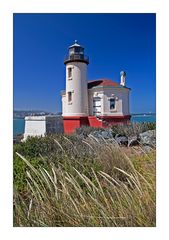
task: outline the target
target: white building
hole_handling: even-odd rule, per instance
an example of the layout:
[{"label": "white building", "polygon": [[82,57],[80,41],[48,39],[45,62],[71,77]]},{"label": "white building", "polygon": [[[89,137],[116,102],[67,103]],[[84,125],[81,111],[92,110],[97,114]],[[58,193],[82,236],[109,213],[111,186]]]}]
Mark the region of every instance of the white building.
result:
[{"label": "white building", "polygon": [[93,81],[87,81],[87,66],[89,63],[89,58],[84,55],[84,48],[75,41],[75,44],[69,47],[69,52],[64,62],[66,66],[66,90],[61,92],[62,98],[62,112],[64,123],[64,133],[71,133],[77,128],[83,125],[87,125],[95,127],[106,127],[112,124],[122,123],[126,122],[130,120],[129,99],[130,88],[126,87],[126,74],[123,70],[121,73],[121,79],[120,84],[107,79],[101,79]]},{"label": "white building", "polygon": [[62,120],[60,116],[53,116],[48,115],[46,116],[29,116],[25,117],[25,127],[24,136],[23,140],[25,141],[28,137],[40,136],[44,136],[47,134],[51,134],[56,133],[63,132],[63,125]]}]

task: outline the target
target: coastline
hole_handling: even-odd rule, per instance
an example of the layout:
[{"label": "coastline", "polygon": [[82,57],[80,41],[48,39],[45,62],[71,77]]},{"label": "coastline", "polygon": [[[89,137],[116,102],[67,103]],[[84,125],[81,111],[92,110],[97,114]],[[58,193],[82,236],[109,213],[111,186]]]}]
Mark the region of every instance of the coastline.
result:
[{"label": "coastline", "polygon": [[[24,118],[16,118],[16,116],[13,120],[13,137],[15,138],[19,135],[23,134],[24,133],[24,129],[25,123]],[[146,122],[156,122],[156,114],[146,114],[148,115],[135,114],[133,115],[132,113],[131,122],[139,122],[137,123]]]}]

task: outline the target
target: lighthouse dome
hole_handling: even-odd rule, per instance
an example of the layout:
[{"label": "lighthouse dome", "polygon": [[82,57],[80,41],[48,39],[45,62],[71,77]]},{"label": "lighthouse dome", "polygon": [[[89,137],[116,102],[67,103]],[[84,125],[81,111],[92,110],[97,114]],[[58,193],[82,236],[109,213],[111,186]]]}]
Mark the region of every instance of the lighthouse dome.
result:
[{"label": "lighthouse dome", "polygon": [[74,44],[70,46],[69,45],[69,49],[75,47],[80,47],[84,49],[84,46],[83,48],[80,44],[79,45],[77,40],[76,39],[74,43]]},{"label": "lighthouse dome", "polygon": [[84,47],[83,47],[79,44],[78,43],[76,39],[75,42],[75,43],[69,47],[69,50],[68,55],[65,59],[64,63],[66,64],[72,62],[82,62],[88,64],[89,64],[89,59],[88,57],[84,55]]}]

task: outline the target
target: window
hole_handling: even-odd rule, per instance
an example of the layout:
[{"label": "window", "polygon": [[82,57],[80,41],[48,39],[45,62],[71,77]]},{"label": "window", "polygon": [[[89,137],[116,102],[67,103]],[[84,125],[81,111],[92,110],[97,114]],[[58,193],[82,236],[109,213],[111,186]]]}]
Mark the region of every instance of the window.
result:
[{"label": "window", "polygon": [[70,49],[69,52],[69,54],[70,56],[74,54],[74,49]]},{"label": "window", "polygon": [[72,68],[68,68],[68,78],[72,78]]},{"label": "window", "polygon": [[68,92],[68,101],[69,103],[72,102],[72,92]]},{"label": "window", "polygon": [[110,110],[116,109],[115,108],[115,98],[110,98]]},{"label": "window", "polygon": [[94,97],[93,100],[93,114],[96,115],[100,115],[101,113],[101,98],[99,97]]}]

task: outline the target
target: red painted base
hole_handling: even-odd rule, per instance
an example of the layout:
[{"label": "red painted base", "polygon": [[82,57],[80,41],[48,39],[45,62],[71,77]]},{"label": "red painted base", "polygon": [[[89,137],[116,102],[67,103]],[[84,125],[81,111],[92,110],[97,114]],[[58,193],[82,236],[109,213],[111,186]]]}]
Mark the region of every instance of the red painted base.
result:
[{"label": "red painted base", "polygon": [[66,134],[70,134],[74,132],[76,128],[78,128],[84,125],[89,126],[88,116],[85,117],[71,116],[70,117],[66,116],[67,117],[63,117],[64,133]]},{"label": "red painted base", "polygon": [[72,134],[75,130],[75,129],[85,125],[85,126],[89,126],[97,128],[104,128],[109,127],[113,125],[120,124],[125,124],[129,122],[131,117],[131,115],[128,115],[124,116],[98,116],[100,117],[92,116],[87,116],[83,117],[77,116],[69,116],[63,117],[64,131],[65,134]]},{"label": "red painted base", "polygon": [[126,124],[130,121],[131,115],[126,115],[124,116],[102,116],[98,117],[102,120],[103,125],[102,123],[102,127],[109,127],[113,125],[122,124]]}]

